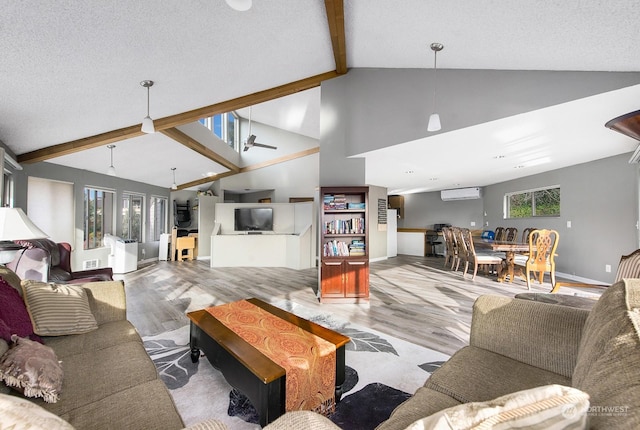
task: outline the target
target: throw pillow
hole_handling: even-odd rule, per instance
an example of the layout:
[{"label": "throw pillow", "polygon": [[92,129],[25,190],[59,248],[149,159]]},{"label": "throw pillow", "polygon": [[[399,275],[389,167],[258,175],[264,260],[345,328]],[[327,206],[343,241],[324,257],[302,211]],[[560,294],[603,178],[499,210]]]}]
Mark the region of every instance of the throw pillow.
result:
[{"label": "throw pillow", "polygon": [[11,340],[11,335],[15,334],[21,337],[27,337],[37,341],[41,341],[39,337],[34,334],[32,323],[23,300],[17,290],[16,290],[4,280],[0,280],[0,322],[0,337],[8,342]]},{"label": "throw pillow", "polygon": [[558,385],[548,385],[509,394],[487,402],[476,402],[463,404],[449,408],[417,421],[411,425],[405,430],[423,430],[430,429],[435,430],[472,429],[476,430],[487,429],[506,429],[517,428],[538,429],[561,428],[584,429],[587,424],[587,413],[589,406],[589,395],[575,388]]},{"label": "throw pillow", "polygon": [[98,328],[96,320],[91,311],[86,291],[81,286],[38,282],[39,281],[25,280],[22,284],[24,300],[33,325],[33,331],[37,334],[43,336],[57,336],[87,333]]},{"label": "throw pillow", "polygon": [[14,344],[0,359],[0,377],[8,386],[16,388],[28,397],[41,397],[46,402],[53,403],[57,402],[62,387],[63,371],[55,353],[51,348],[42,344],[13,335],[12,339]]},{"label": "throw pillow", "polygon": [[14,429],[47,430],[74,430],[71,425],[57,416],[32,402],[22,398],[14,396],[0,394],[0,415],[2,419],[3,428]]}]

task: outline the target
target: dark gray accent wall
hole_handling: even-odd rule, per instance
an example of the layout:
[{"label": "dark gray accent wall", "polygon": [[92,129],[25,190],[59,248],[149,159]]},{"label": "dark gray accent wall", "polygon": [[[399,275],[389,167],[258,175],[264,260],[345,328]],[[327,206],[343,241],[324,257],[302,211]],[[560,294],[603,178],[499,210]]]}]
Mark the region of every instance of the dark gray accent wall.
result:
[{"label": "dark gray accent wall", "polygon": [[[322,83],[321,146],[321,185],[329,185],[323,181],[331,179],[330,166],[324,166],[325,159],[340,167],[332,158],[338,154],[353,155],[426,137],[428,117],[432,110],[433,98],[433,69],[374,69],[352,69],[345,75]],[[447,132],[630,86],[640,82],[640,73],[538,71],[472,70],[439,69],[437,73],[437,96],[436,109],[443,121],[443,130],[432,134]],[[334,176],[350,172],[332,172]],[[351,167],[352,159],[344,167]]]}]

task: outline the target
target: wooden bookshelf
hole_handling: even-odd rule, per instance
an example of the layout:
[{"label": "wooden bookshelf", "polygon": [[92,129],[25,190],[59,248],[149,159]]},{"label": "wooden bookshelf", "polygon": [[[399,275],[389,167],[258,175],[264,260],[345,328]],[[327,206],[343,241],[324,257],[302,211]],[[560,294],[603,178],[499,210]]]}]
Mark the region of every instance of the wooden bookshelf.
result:
[{"label": "wooden bookshelf", "polygon": [[321,227],[320,253],[321,259],[321,267],[319,271],[320,283],[320,300],[324,303],[338,302],[343,303],[350,303],[369,302],[369,263],[368,240],[369,216],[368,187],[323,187],[320,192]]}]

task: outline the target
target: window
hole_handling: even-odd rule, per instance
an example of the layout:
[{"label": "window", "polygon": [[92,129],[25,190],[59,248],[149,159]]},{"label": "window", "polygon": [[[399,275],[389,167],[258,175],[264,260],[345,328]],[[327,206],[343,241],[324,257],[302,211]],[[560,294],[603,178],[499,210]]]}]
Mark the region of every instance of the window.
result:
[{"label": "window", "polygon": [[150,224],[150,229],[151,239],[154,241],[159,241],[161,234],[167,231],[168,209],[168,199],[165,197],[160,197],[152,196],[150,202],[150,208],[149,212],[150,218],[149,220]]},{"label": "window", "polygon": [[209,129],[219,138],[225,142],[231,147],[235,149],[237,148],[237,143],[239,140],[239,127],[237,127],[239,118],[234,112],[230,112],[212,116],[210,117],[200,119],[199,122]]},{"label": "window", "polygon": [[5,170],[3,175],[2,188],[2,198],[1,207],[13,207],[14,191],[14,187],[13,176],[10,171]]},{"label": "window", "polygon": [[122,197],[122,238],[125,239],[134,240],[138,242],[143,242],[143,216],[144,196],[136,194],[124,193]]},{"label": "window", "polygon": [[84,188],[84,249],[91,249],[101,247],[104,234],[108,233],[113,234],[114,206],[114,192],[91,188]]},{"label": "window", "polygon": [[548,217],[549,216],[560,216],[560,186],[536,189],[520,192],[510,193],[505,195],[505,210],[506,218]]}]

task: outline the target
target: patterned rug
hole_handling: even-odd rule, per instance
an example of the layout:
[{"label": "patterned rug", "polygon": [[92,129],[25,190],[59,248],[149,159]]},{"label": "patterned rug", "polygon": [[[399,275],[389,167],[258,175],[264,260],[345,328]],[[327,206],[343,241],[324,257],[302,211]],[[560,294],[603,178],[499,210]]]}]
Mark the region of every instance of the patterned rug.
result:
[{"label": "patterned rug", "polygon": [[[318,312],[289,302],[281,302],[274,305],[350,337],[352,341],[346,346],[346,379],[342,399],[337,405],[335,414],[328,417],[342,429],[372,429],[387,418],[396,406],[405,400],[420,387],[433,371],[449,358],[448,356],[346,321],[334,318],[331,314]],[[209,418],[215,418],[225,423],[230,430],[259,429],[257,413],[246,397],[232,388],[220,373],[212,367],[204,356],[195,364],[191,363],[189,345],[189,325],[176,330],[144,338],[144,345],[156,365],[162,379],[170,390],[179,411],[187,426]]]}]

